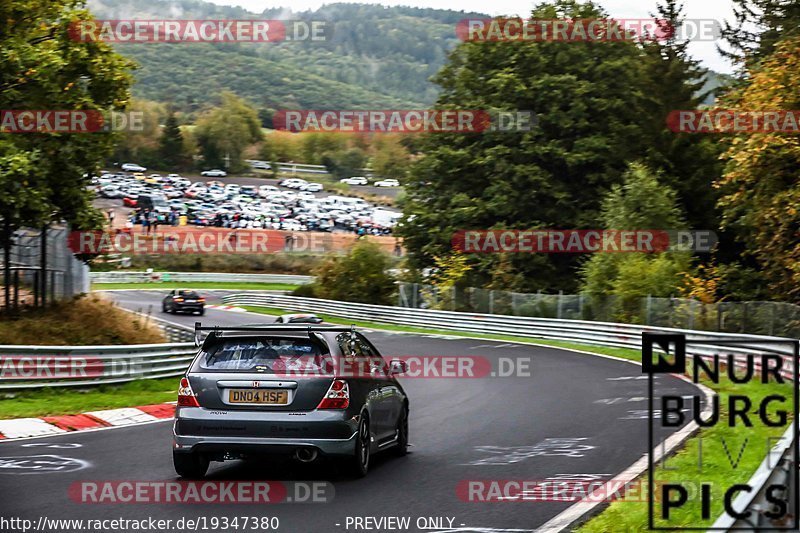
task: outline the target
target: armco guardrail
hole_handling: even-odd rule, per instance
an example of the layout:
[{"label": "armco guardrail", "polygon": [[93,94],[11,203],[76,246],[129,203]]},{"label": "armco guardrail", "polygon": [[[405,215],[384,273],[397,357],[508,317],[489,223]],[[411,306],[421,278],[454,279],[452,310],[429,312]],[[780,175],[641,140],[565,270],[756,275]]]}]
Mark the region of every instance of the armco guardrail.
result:
[{"label": "armco guardrail", "polygon": [[[243,293],[222,297],[226,304],[264,306],[327,314],[353,319],[466,332],[513,335],[523,337],[568,341],[597,345],[640,349],[642,332],[678,333],[685,334],[688,340],[719,340],[720,344],[689,345],[686,350],[689,354],[707,358],[715,354],[726,353],[738,358],[751,353],[776,352],[786,356],[794,355],[790,348],[780,348],[759,342],[773,337],[722,333],[610,323],[466,313],[373,305],[271,294]],[[731,529],[745,529],[770,524],[764,514],[771,509],[765,498],[765,487],[775,479],[784,480],[796,474],[797,466],[792,457],[794,428],[793,424],[749,482],[756,490],[741,495],[733,505],[738,510],[751,510],[751,515],[747,520],[733,519],[726,514],[720,517],[715,526]],[[727,339],[753,340],[752,342],[731,346],[722,344]],[[785,377],[793,376],[793,359],[787,359]],[[788,492],[783,496],[791,507],[794,500]],[[777,452],[782,454],[779,462],[769,461]],[[793,483],[787,483],[787,487],[794,487]],[[790,507],[790,513],[798,512]]]},{"label": "armco guardrail", "polygon": [[[792,355],[791,350],[759,342],[768,339],[779,339],[775,337],[710,332],[613,323],[469,313],[364,304],[265,293],[249,292],[224,296],[223,301],[230,305],[249,305],[284,308],[299,311],[324,313],[357,320],[367,320],[387,323],[476,333],[509,335],[635,349],[640,349],[642,332],[683,333],[691,340],[701,340],[752,339],[752,342],[735,347],[725,347],[725,353],[740,355],[762,353],[766,351],[777,352],[787,356]],[[720,352],[720,345],[692,346],[693,354],[709,356]],[[790,361],[786,372],[791,373],[793,369]]]},{"label": "armco guardrail", "polygon": [[746,492],[742,490],[732,504],[732,508],[738,513],[751,512],[747,518],[735,518],[725,513],[718,518],[712,526],[713,530],[750,530],[757,531],[785,527],[785,524],[775,523],[765,514],[772,510],[774,504],[767,500],[766,487],[777,485],[784,485],[788,489],[781,494],[777,493],[771,495],[772,498],[780,498],[787,504],[787,515],[796,516],[797,510],[794,506],[794,498],[790,497],[793,484],[793,477],[797,471],[797,464],[794,455],[793,439],[797,422],[795,420],[787,429],[776,445],[771,449],[766,457],[747,483],[750,487],[761,487],[756,491]]},{"label": "armco guardrail", "polygon": [[0,390],[16,390],[40,388],[44,386],[55,387],[87,386],[127,382],[140,379],[152,379],[182,375],[197,352],[193,329],[147,317],[156,322],[164,331],[170,342],[161,344],[94,346],[36,346],[0,345],[0,359],[5,369],[0,385]]},{"label": "armco guardrail", "polygon": [[90,277],[91,282],[99,284],[108,283],[143,283],[164,281],[187,282],[228,282],[251,283],[280,283],[300,285],[313,282],[314,276],[273,274],[212,273],[208,272],[143,272],[111,271],[109,272],[91,272]]},{"label": "armco guardrail", "polygon": [[11,390],[40,388],[44,386],[54,387],[83,386],[118,383],[140,379],[152,379],[182,375],[198,350],[193,343],[157,344],[112,346],[26,346],[0,345],[0,355],[6,368],[13,366],[18,368],[13,377],[6,372],[0,385],[0,390]]}]

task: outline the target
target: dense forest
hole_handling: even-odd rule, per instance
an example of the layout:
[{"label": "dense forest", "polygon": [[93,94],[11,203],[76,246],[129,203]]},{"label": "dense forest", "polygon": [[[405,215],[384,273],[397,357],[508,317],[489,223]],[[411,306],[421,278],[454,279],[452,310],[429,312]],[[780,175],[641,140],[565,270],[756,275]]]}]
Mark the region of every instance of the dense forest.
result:
[{"label": "dense forest", "polygon": [[457,20],[485,15],[453,11],[355,4],[329,4],[316,11],[292,12],[287,9],[271,9],[259,14],[199,1],[121,0],[89,1],[90,9],[98,19],[179,19],[236,19],[247,18],[327,21],[330,38],[322,42],[251,43],[190,45],[148,44],[119,44],[116,49],[140,64],[134,93],[141,98],[173,103],[184,111],[193,111],[212,100],[224,89],[235,92],[260,108],[334,108],[411,107],[431,104],[436,100],[437,88],[428,80],[444,65],[448,54],[458,43],[454,29]]},{"label": "dense forest", "polygon": [[[439,88],[430,80],[446,63],[449,54],[459,43],[455,31],[456,22],[465,18],[486,18],[483,14],[447,10],[356,4],[328,4],[315,11],[294,12],[284,8],[275,8],[256,14],[237,7],[222,6],[195,0],[89,0],[90,9],[98,19],[205,19],[236,19],[249,18],[316,21],[329,21],[330,38],[322,42],[253,43],[188,45],[150,44],[121,44],[116,46],[118,51],[140,63],[134,93],[137,97],[173,104],[178,110],[193,113],[210,104],[216,104],[221,91],[228,90],[246,99],[259,109],[411,108],[430,105],[436,101]],[[725,77],[712,73],[704,90],[714,89],[724,82]],[[710,95],[704,103],[713,103]]]}]

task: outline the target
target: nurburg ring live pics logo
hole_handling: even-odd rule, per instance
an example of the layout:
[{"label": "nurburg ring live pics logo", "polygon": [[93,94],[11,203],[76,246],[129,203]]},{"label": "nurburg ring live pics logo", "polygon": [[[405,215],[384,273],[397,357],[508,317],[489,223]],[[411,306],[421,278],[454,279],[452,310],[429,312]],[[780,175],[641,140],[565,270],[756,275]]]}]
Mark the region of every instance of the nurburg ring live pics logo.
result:
[{"label": "nurburg ring live pics logo", "polygon": [[[797,530],[799,502],[797,464],[791,457],[799,457],[797,433],[798,407],[798,340],[738,338],[688,341],[684,334],[642,333],[642,366],[648,382],[648,529],[666,531],[692,530],[713,531],[746,530],[752,531]],[[692,421],[701,429],[693,445],[684,447],[680,457],[670,458],[664,442]],[[696,385],[703,384],[720,391],[711,398],[698,386],[691,395],[674,387],[670,374],[684,376]],[[757,458],[749,470],[742,467],[742,457]],[[679,477],[676,467],[669,468],[670,460],[683,462]],[[656,485],[653,479],[665,479]]]}]

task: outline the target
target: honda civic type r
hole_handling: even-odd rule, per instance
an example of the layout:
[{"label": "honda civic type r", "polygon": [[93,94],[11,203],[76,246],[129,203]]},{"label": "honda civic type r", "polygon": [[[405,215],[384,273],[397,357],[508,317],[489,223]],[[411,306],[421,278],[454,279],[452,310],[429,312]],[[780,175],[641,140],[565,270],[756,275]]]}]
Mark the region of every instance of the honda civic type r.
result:
[{"label": "honda civic type r", "polygon": [[[271,325],[228,327],[201,327],[198,322],[194,328],[200,349],[180,383],[174,426],[173,460],[176,472],[185,478],[204,477],[210,461],[244,458],[265,454],[283,454],[301,462],[311,462],[324,457],[339,461],[358,478],[367,474],[371,454],[388,449],[399,455],[407,454],[409,399],[395,376],[406,371],[405,362],[397,360],[387,364],[379,352],[363,334],[351,328],[325,326]],[[202,332],[210,332],[201,343]]]}]

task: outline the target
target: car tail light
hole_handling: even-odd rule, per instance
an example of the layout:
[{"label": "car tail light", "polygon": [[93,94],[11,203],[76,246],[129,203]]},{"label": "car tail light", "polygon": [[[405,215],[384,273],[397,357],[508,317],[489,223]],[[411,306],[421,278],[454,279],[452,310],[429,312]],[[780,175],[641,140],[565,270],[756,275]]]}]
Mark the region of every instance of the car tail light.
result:
[{"label": "car tail light", "polygon": [[346,409],[349,405],[349,388],[348,384],[345,380],[337,379],[334,380],[326,394],[317,407],[317,409]]},{"label": "car tail light", "polygon": [[177,302],[183,302],[184,300],[184,298],[176,296],[172,298],[174,299],[173,300]]},{"label": "car tail light", "polygon": [[200,407],[200,406],[189,382],[188,378],[184,377],[180,381],[180,385],[178,395],[178,400],[177,402],[178,406],[193,407]]},{"label": "car tail light", "polygon": [[201,302],[205,302],[205,298],[201,298],[203,297],[197,299],[199,300],[196,301],[203,303]]}]

